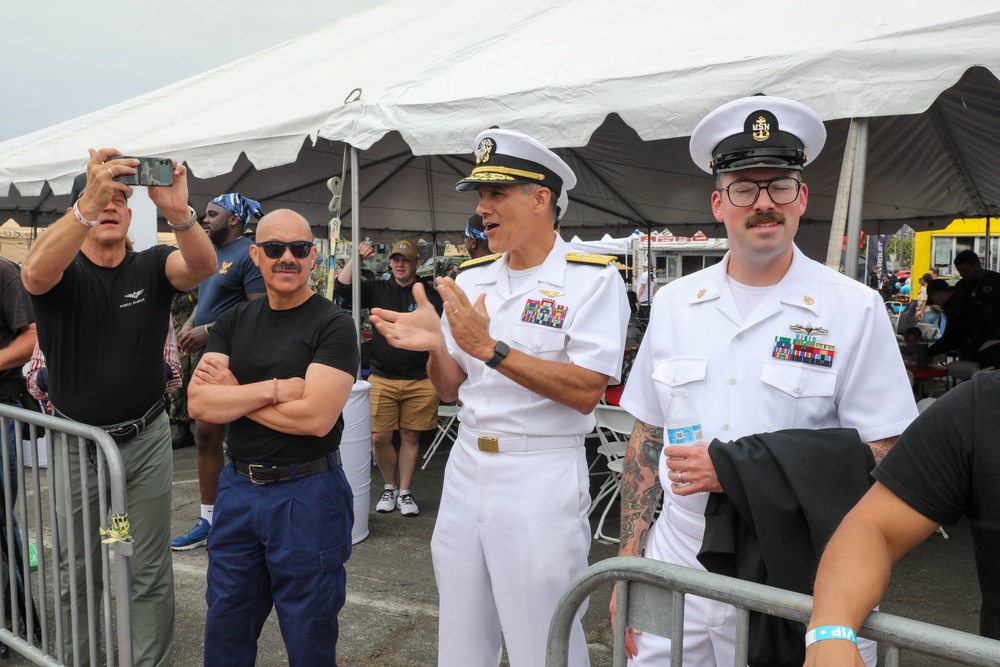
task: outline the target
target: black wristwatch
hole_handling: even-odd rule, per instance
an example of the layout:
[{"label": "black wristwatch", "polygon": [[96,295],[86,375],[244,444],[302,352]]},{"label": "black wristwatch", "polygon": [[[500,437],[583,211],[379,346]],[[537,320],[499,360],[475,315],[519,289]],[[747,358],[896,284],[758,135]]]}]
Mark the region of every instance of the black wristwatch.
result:
[{"label": "black wristwatch", "polygon": [[493,357],[485,363],[489,368],[494,369],[506,358],[509,352],[509,346],[502,341],[497,341],[497,342],[494,348],[494,352]]}]

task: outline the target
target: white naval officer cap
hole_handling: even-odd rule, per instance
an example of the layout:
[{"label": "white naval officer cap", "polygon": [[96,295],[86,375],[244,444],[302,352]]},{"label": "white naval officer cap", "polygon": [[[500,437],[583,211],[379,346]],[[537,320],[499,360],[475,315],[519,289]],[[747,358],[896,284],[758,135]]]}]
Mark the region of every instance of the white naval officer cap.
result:
[{"label": "white naval officer cap", "polygon": [[[473,191],[483,184],[505,185],[522,183],[535,183],[551,189],[559,204],[563,203],[561,195],[576,186],[576,176],[570,167],[556,154],[531,137],[514,131],[497,129],[489,129],[480,133],[473,144],[473,150],[476,157],[476,164],[470,175],[455,185],[457,191]],[[565,201],[566,207],[561,207],[563,212],[568,205],[568,196]]]},{"label": "white naval officer cap", "polygon": [[695,128],[690,138],[690,153],[695,164],[708,173],[715,174],[760,167],[788,169],[799,171],[811,160],[815,160],[825,144],[826,130],[818,115],[801,103],[780,97],[754,96],[732,101],[719,107],[707,115]]}]

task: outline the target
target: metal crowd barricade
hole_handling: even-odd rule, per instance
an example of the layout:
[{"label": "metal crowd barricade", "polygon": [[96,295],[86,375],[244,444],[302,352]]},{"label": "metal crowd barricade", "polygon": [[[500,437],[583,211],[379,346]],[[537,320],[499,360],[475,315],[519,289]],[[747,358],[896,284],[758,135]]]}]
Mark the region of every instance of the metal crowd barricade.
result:
[{"label": "metal crowd barricade", "polygon": [[[579,607],[593,591],[604,585],[615,582],[617,601],[615,622],[613,666],[625,666],[625,630],[627,626],[674,640],[683,636],[684,597],[689,594],[725,602],[737,606],[736,667],[747,665],[750,610],[807,623],[812,607],[812,597],[755,583],[644,558],[616,557],[599,562],[578,575],[561,597],[550,624],[546,667],[567,667],[570,632]],[[881,642],[886,648],[885,667],[899,667],[901,648],[967,665],[1000,666],[1000,641],[880,612],[873,612],[866,620],[858,635]],[[682,666],[682,641],[671,641],[671,667]]]},{"label": "metal crowd barricade", "polygon": [[[128,529],[124,466],[116,444],[104,430],[72,421],[0,404],[0,417],[14,420],[16,463],[12,472],[10,443],[6,421],[0,423],[4,524],[0,548],[5,566],[0,584],[0,646],[14,650],[37,665],[67,665],[63,637],[71,638],[73,647],[80,647],[79,637],[89,636],[89,664],[97,667],[102,656],[107,666],[133,666],[129,558],[134,552]],[[80,461],[88,461],[97,468],[81,465],[80,490],[84,499],[97,490],[99,516],[91,516],[89,502],[82,502],[83,525],[100,527],[78,533],[68,519],[66,535],[59,535],[54,491],[56,480],[53,464],[57,456],[67,469],[71,448],[76,448]],[[78,599],[74,547],[78,540],[83,540],[86,564],[86,599]],[[92,574],[91,547],[103,534],[109,537],[100,545],[103,587],[97,588]],[[63,622],[64,604],[60,592],[60,570],[69,568],[69,627]],[[87,604],[93,610],[102,598],[101,614],[90,614],[88,627],[80,627],[79,609]],[[71,517],[71,479],[64,475],[62,486],[66,517]],[[65,538],[68,557],[63,564],[59,542]],[[75,650],[72,664],[80,664],[83,659]],[[30,431],[30,439],[21,439],[22,427]],[[111,578],[111,552],[114,556],[114,583]],[[12,489],[17,488],[16,504],[12,505]],[[26,466],[26,455],[30,457],[31,467]],[[104,524],[112,517],[111,529]]]}]

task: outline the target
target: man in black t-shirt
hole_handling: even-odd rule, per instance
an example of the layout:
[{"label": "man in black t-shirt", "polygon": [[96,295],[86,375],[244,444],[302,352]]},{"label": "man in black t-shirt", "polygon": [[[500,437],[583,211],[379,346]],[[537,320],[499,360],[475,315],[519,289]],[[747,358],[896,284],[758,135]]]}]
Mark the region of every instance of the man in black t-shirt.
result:
[{"label": "man in black t-shirt", "polygon": [[[382,334],[374,329],[371,371],[368,379],[371,384],[371,415],[373,454],[384,480],[384,490],[376,506],[378,512],[386,513],[398,508],[403,516],[416,516],[420,512],[411,492],[412,482],[418,460],[420,431],[437,428],[438,395],[427,374],[428,353],[408,351],[391,346]],[[412,286],[421,281],[430,300],[440,316],[442,309],[441,300],[436,291],[415,276],[421,263],[418,248],[411,241],[401,240],[393,245],[389,259],[392,275],[388,280],[361,281],[361,308],[378,308],[398,312],[408,312],[417,308]],[[334,285],[338,291],[349,295],[354,261],[352,258],[338,276]],[[370,259],[376,253],[370,243],[360,241],[357,254],[363,259]],[[398,457],[392,442],[393,431],[400,431],[400,446]]]},{"label": "man in black t-shirt", "polygon": [[193,418],[231,425],[227,443],[232,465],[225,466],[219,481],[216,507],[207,545],[209,558],[204,663],[213,667],[254,663],[257,638],[272,606],[276,606],[290,665],[335,665],[339,612],[345,601],[346,574],[344,567],[352,549],[353,495],[340,463],[339,448],[343,427],[342,411],[351,391],[360,363],[355,325],[344,311],[309,288],[309,274],[316,254],[308,221],[290,210],[278,210],[262,217],[249,255],[262,271],[267,297],[241,304],[223,313],[212,327],[204,355],[193,377],[189,394],[189,411]]},{"label": "man in black t-shirt", "polygon": [[[955,524],[963,514],[971,524],[981,596],[980,635],[1000,640],[1000,502],[1000,442],[995,435],[1000,431],[1000,415],[995,408],[1000,397],[1000,372],[980,372],[935,402],[904,431],[895,445],[872,474],[878,481],[840,525],[823,554],[816,581],[814,610],[810,627],[833,625],[850,627],[855,632],[886,591],[893,563],[933,533],[940,524]],[[807,650],[807,665],[851,664],[849,659],[856,656],[856,647],[849,641],[820,641]]]},{"label": "man in black t-shirt", "polygon": [[[134,554],[130,560],[135,665],[169,665],[173,632],[173,579],[170,546],[172,463],[171,434],[163,400],[166,383],[163,361],[172,298],[177,292],[191,290],[215,270],[215,251],[188,204],[186,168],[174,162],[172,187],[149,187],[149,196],[176,233],[178,249],[159,245],[140,252],[127,251],[126,240],[132,216],[126,200],[132,189],[114,178],[136,172],[137,158],[122,158],[115,149],[91,150],[83,191],[73,208],[42,234],[22,263],[22,282],[32,298],[40,347],[48,362],[48,397],[59,416],[104,428],[119,446],[123,464]],[[56,508],[61,560],[60,578],[63,615],[63,644],[66,664],[89,665],[88,621],[98,623],[96,594],[93,608],[71,600],[86,600],[83,507],[90,506],[91,571],[98,592],[102,582],[97,485],[92,481],[89,498],[81,497],[81,468],[89,463],[76,446],[57,438],[53,460],[53,504]],[[70,563],[68,524],[75,524],[74,561]],[[67,476],[73,492],[70,499],[61,497]],[[75,591],[71,591],[70,566],[75,570]],[[78,625],[71,623],[71,611],[78,612]],[[69,629],[75,626],[81,629],[77,639]],[[65,513],[67,499],[74,511]]]}]

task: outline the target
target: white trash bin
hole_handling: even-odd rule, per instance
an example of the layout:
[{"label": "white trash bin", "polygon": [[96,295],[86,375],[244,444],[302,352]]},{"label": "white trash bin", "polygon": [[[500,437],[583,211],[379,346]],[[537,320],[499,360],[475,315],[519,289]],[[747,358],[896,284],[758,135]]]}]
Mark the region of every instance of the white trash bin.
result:
[{"label": "white trash bin", "polygon": [[352,543],[356,544],[369,536],[369,517],[372,458],[370,392],[371,384],[362,380],[355,383],[343,412],[344,426],[340,448],[343,468],[354,495],[354,524],[352,532]]}]

